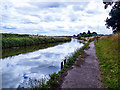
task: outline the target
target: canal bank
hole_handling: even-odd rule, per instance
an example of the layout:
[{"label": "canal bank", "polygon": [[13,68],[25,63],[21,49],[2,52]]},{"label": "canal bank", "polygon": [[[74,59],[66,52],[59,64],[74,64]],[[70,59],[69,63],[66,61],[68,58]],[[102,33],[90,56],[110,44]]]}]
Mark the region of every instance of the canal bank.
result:
[{"label": "canal bank", "polygon": [[74,62],[77,60],[78,56],[83,57],[85,57],[85,53],[84,50],[89,48],[89,43],[93,41],[95,39],[93,39],[89,40],[82,48],[76,50],[72,55],[73,56],[70,56],[67,60],[66,58],[66,63],[63,67],[58,73],[56,72],[50,75],[49,74],[50,78],[46,83],[42,82],[45,80],[39,81],[37,82],[40,82],[39,86],[35,87],[32,88],[61,88],[62,82],[63,84],[64,79],[67,74],[67,70],[68,71],[74,68],[73,65],[79,66],[77,65],[80,64],[82,63],[80,62],[77,64]]},{"label": "canal bank", "polygon": [[42,36],[36,35],[22,34],[12,34],[2,33],[2,49],[9,48],[14,48],[23,47],[35,45],[47,44],[52,43],[62,42],[66,42],[71,40],[71,37],[67,36],[69,37],[65,36],[65,37],[60,36],[62,37],[58,36]]},{"label": "canal bank", "polygon": [[29,83],[29,79],[39,80],[44,76],[48,78],[49,74],[54,74],[52,73],[60,71],[61,68],[60,63],[66,58],[64,57],[70,56],[78,49],[83,47],[83,44],[78,41],[80,40],[74,39],[73,39],[69,42],[63,43],[55,46],[42,49],[37,50],[32,52],[23,53],[16,55],[4,58],[0,63],[2,66],[2,87],[5,88],[11,88],[26,87],[24,88],[30,87]]},{"label": "canal bank", "polygon": [[[94,47],[94,42],[91,42],[89,46],[90,48],[86,50],[84,50],[84,51],[86,55],[84,55],[84,57],[79,56],[76,61],[77,64],[78,63],[77,66],[75,64],[73,68],[74,69],[72,69],[67,72],[67,76],[64,78],[64,82],[62,83],[61,88],[104,88],[104,87],[100,80],[101,79],[100,76],[100,72],[99,67],[98,60],[96,56],[95,45]],[[78,62],[81,62],[83,63],[79,63]]]}]

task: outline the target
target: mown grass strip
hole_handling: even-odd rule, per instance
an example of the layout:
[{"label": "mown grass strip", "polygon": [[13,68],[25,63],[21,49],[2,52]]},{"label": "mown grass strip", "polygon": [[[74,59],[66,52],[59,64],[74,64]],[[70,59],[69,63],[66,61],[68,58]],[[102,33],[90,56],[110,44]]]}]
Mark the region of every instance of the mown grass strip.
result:
[{"label": "mown grass strip", "polygon": [[119,86],[119,82],[118,79],[120,78],[119,74],[118,61],[119,58],[118,57],[119,52],[118,43],[118,34],[113,34],[115,35],[104,36],[98,40],[98,44],[96,41],[95,44],[97,57],[99,58],[99,63],[101,71],[102,81],[105,85],[107,88],[119,88],[120,90]]}]

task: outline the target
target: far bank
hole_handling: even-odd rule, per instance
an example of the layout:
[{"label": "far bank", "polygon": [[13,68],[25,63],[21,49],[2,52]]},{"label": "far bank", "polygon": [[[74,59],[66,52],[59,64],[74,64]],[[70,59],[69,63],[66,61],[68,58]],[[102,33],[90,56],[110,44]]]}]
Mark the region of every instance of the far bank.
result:
[{"label": "far bank", "polygon": [[71,39],[71,37],[67,37],[66,35],[66,37],[62,37],[61,35],[61,37],[57,37],[56,35],[56,37],[52,36],[53,37],[47,36],[41,36],[35,35],[21,34],[11,34],[3,33],[2,36],[2,47],[3,49],[6,48],[18,47],[27,46],[35,45],[44,44],[53,43],[60,42],[64,42],[72,40]]}]

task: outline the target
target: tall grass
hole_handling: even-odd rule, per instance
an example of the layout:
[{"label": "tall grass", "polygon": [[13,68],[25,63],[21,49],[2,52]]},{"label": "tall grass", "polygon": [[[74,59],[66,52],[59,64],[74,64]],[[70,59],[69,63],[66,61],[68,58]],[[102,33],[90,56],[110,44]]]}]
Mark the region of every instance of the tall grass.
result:
[{"label": "tall grass", "polygon": [[98,57],[100,61],[99,63],[101,71],[102,78],[102,82],[104,83],[106,87],[111,88],[119,88],[119,84],[118,79],[120,78],[119,71],[120,69],[118,67],[118,59],[119,59],[118,57],[119,53],[118,42],[118,34],[112,34],[114,35],[105,36],[101,37],[98,41],[98,42],[99,43],[95,42],[96,50],[97,57]]},{"label": "tall grass", "polygon": [[56,37],[36,37],[38,36],[34,37],[30,37],[29,35],[25,35],[13,34],[2,34],[2,48],[8,48],[15,47],[28,46],[42,44],[53,43],[58,42],[62,42],[69,41],[72,40],[68,37],[64,38]]}]

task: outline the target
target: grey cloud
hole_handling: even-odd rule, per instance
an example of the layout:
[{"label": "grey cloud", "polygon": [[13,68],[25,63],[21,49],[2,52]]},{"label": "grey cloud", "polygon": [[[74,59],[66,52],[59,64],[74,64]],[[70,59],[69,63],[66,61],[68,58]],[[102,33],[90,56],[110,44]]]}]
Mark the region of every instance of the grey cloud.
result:
[{"label": "grey cloud", "polygon": [[25,22],[27,21],[21,23],[28,24],[39,24],[35,22],[33,22],[29,21],[31,22]]},{"label": "grey cloud", "polygon": [[62,26],[57,26],[57,28],[65,28]]},{"label": "grey cloud", "polygon": [[14,6],[13,5],[10,1],[7,1],[7,4],[6,2],[2,2],[2,0],[0,4],[4,10],[6,10]]},{"label": "grey cloud", "polygon": [[81,11],[85,10],[85,8],[88,4],[88,2],[80,2],[80,3],[76,5],[77,4],[73,4],[73,7],[72,7],[74,11]]},{"label": "grey cloud", "polygon": [[2,18],[2,22],[4,22],[4,23],[9,21],[9,16],[4,14],[0,16],[2,16],[1,20]]},{"label": "grey cloud", "polygon": [[15,7],[16,11],[19,13],[27,15],[38,12],[39,10],[39,8],[35,7],[30,6],[32,7],[28,6],[30,7],[26,6],[23,6],[25,7]]},{"label": "grey cloud", "polygon": [[44,21],[45,22],[49,22],[54,21],[52,16],[47,16],[49,15],[45,16]]},{"label": "grey cloud", "polygon": [[86,13],[88,13],[90,15],[100,14],[101,12],[98,10],[87,10]]},{"label": "grey cloud", "polygon": [[22,19],[20,20],[21,22],[19,23],[28,24],[39,24],[36,22],[32,22],[31,20],[27,19]]},{"label": "grey cloud", "polygon": [[43,9],[54,8],[58,8],[65,5],[62,4],[57,2],[36,2],[31,0],[29,3],[31,5],[37,6],[38,8]]},{"label": "grey cloud", "polygon": [[41,18],[41,16],[39,15],[32,14],[31,16],[38,17],[36,18]]},{"label": "grey cloud", "polygon": [[[95,7],[95,10],[90,10],[92,9],[87,8],[87,5],[89,5],[89,3],[85,3],[79,2],[81,3],[76,2],[72,3],[61,3],[57,2],[53,3],[46,3],[36,2],[39,0],[32,0],[29,2],[25,2],[25,5],[27,4],[27,6],[19,6],[15,7],[17,5],[10,6],[8,2],[4,3],[3,7],[2,5],[4,11],[2,14],[2,22],[4,25],[4,27],[0,27],[3,31],[3,32],[7,32],[22,33],[34,34],[39,33],[37,34],[55,35],[72,35],[76,33],[76,34],[84,31],[88,31],[88,29],[97,31],[97,28],[95,21],[94,17],[92,17],[93,15],[96,16],[96,14],[100,16],[101,14],[102,16],[103,12],[97,12],[99,11],[103,11],[99,8],[101,10],[97,10]],[[104,32],[110,33],[105,30],[105,26],[103,25],[104,28],[101,27],[103,26],[99,26],[104,30],[101,30],[101,33]],[[14,27],[10,27],[7,25],[14,25]],[[12,2],[12,0],[9,0],[9,2]],[[78,24],[79,22],[83,25]],[[100,20],[99,18],[96,20]],[[64,26],[63,24],[64,21]],[[84,23],[85,25],[82,24]],[[65,29],[67,28],[68,30]],[[24,1],[23,4],[24,5]],[[71,7],[72,5],[72,9]],[[92,8],[94,9],[94,7]],[[93,19],[94,21],[92,21]],[[12,13],[9,13],[10,12]],[[46,25],[43,25],[44,24]]]}]

